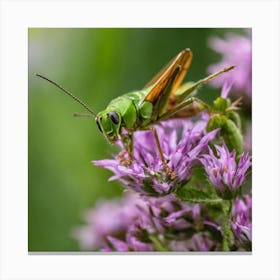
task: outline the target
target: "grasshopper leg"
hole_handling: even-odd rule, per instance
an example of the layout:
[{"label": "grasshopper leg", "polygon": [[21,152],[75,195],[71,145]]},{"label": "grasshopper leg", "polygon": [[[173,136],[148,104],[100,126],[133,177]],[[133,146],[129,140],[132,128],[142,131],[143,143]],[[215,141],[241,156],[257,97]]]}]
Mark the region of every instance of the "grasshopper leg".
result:
[{"label": "grasshopper leg", "polygon": [[183,109],[187,106],[191,104],[196,103],[197,105],[198,106],[194,107],[195,113],[197,113],[206,110],[210,112],[211,111],[211,107],[203,101],[195,97],[191,97],[189,98],[188,98],[177,105],[176,105],[160,116],[159,121],[168,119],[172,116],[176,115],[179,111]]},{"label": "grasshopper leg", "polygon": [[163,154],[163,152],[161,148],[159,138],[156,130],[153,126],[152,128],[151,126],[150,131],[151,129],[153,133],[155,138],[157,147],[159,152],[162,163],[168,175],[172,179],[173,179],[177,176],[175,174],[169,166],[168,166]]},{"label": "grasshopper leg", "polygon": [[129,133],[130,134],[124,135],[121,136],[122,143],[123,141],[124,149],[118,154],[118,158],[121,164],[125,166],[128,166],[132,164],[133,160],[133,135]]}]

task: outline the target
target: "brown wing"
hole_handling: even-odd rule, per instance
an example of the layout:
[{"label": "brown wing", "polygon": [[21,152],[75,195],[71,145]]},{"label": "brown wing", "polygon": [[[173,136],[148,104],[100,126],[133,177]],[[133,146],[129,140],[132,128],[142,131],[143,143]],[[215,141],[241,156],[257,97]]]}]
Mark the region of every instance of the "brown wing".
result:
[{"label": "brown wing", "polygon": [[146,84],[144,88],[145,89],[151,86],[156,83],[163,74],[165,72],[170,68],[171,64],[173,64],[175,59],[176,59],[178,55],[177,56],[168,62],[168,64],[163,67],[152,79],[153,80],[148,81],[150,82]]},{"label": "brown wing", "polygon": [[[145,98],[145,100],[155,104],[158,100],[164,91],[166,95],[165,87],[166,88],[168,84],[169,86],[172,79],[172,84],[169,90],[168,94],[169,96],[175,93],[178,88],[182,82],[184,78],[191,63],[192,57],[192,53],[190,49],[186,49],[182,51],[163,68],[145,87],[146,88],[150,86],[154,85],[150,91]],[[174,73],[178,71],[174,79]],[[178,70],[179,67],[179,72]]]}]

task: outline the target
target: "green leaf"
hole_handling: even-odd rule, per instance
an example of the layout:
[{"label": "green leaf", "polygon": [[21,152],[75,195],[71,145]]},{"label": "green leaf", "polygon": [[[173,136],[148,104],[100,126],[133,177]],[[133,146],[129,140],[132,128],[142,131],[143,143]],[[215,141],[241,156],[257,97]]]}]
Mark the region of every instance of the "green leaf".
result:
[{"label": "green leaf", "polygon": [[242,152],[243,142],[243,138],[241,132],[232,120],[228,119],[221,129],[221,134],[229,150],[232,151],[234,148],[236,151],[237,155],[240,155]]},{"label": "green leaf", "polygon": [[[225,116],[221,115],[215,115],[210,118],[207,125],[207,131],[211,131],[217,128],[220,128],[220,134],[224,140],[230,152],[234,149],[236,150],[237,155],[241,155],[243,148],[243,138],[239,127],[240,125],[238,122],[238,115],[231,114],[231,117],[235,119],[233,120]],[[237,123],[234,122],[236,121]]]},{"label": "green leaf", "polygon": [[205,171],[203,167],[197,167],[193,172],[193,174],[189,182],[177,190],[176,195],[180,200],[185,201],[192,203],[206,203],[211,204],[213,205],[221,202],[222,200],[217,196],[215,188],[212,185],[207,178]]},{"label": "green leaf", "polygon": [[186,187],[179,189],[176,193],[176,195],[180,200],[192,203],[207,203],[212,204],[221,203],[222,201],[223,200],[212,193],[207,192],[202,190],[191,187]]}]

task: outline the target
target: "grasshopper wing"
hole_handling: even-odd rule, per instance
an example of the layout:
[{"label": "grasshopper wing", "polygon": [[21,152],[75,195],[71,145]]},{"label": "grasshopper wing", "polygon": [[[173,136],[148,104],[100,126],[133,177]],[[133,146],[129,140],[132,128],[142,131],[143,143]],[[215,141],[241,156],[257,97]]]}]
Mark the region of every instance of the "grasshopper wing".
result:
[{"label": "grasshopper wing", "polygon": [[180,67],[180,70],[173,82],[172,88],[170,92],[170,94],[174,94],[182,82],[187,72],[192,60],[192,53],[190,49],[185,49],[182,51],[174,58],[162,69],[153,78],[150,82],[146,84],[144,88],[147,88],[153,85],[155,85],[146,97],[146,100],[151,102],[154,103],[153,101],[157,100],[162,90],[162,87],[166,86],[167,83],[168,85],[168,80],[171,78],[173,73],[177,67]]},{"label": "grasshopper wing", "polygon": [[184,78],[191,63],[192,57],[192,53],[189,48],[182,51],[163,68],[144,88],[151,86],[151,90],[149,92],[146,96],[144,100],[152,103],[154,107],[153,108],[153,115],[152,119],[156,119],[166,110],[170,96],[174,94],[182,82]]}]

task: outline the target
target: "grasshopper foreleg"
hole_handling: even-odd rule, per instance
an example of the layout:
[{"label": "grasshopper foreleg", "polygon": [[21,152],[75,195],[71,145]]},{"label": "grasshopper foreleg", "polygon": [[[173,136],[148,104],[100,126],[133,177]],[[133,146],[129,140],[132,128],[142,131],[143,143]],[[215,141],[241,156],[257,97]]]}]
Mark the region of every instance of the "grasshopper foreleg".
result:
[{"label": "grasshopper foreleg", "polygon": [[131,133],[127,133],[129,134],[121,135],[121,140],[124,146],[123,150],[118,154],[118,158],[121,164],[125,166],[128,166],[132,164],[133,160],[133,134]]}]

